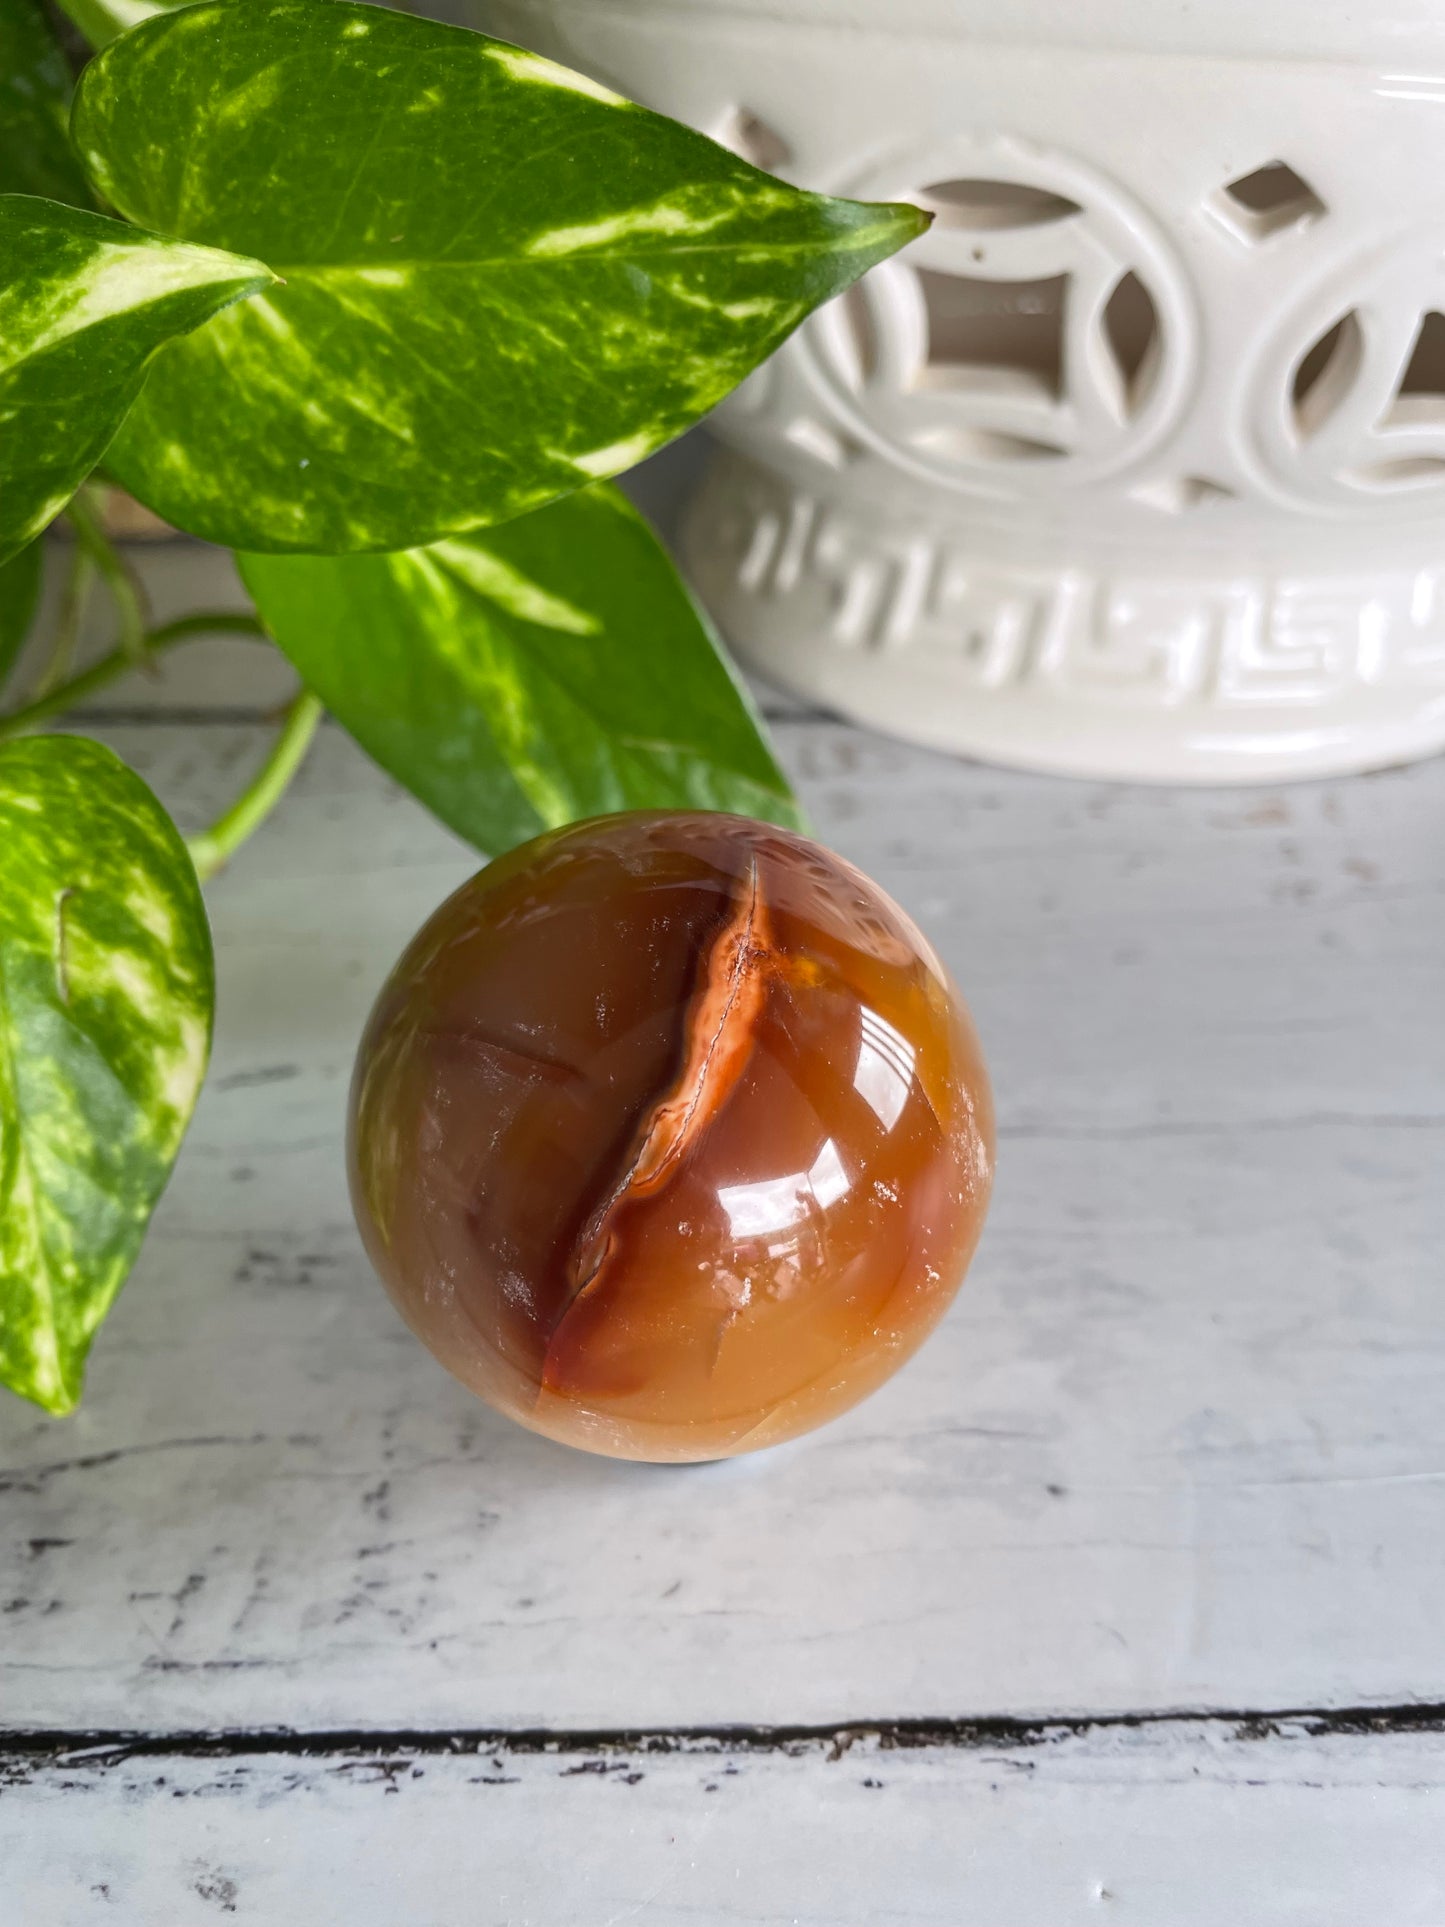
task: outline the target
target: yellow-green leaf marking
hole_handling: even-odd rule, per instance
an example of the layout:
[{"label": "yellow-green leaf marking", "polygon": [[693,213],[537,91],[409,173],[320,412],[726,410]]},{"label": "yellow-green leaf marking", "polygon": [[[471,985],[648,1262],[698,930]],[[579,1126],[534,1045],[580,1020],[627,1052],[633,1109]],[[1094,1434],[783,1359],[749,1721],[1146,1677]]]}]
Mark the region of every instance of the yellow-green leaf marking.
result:
[{"label": "yellow-green leaf marking", "polygon": [[126,216],[154,229],[266,259],[285,283],[163,353],[107,464],[151,508],[191,531],[243,549],[334,552],[402,549],[510,518],[633,465],[710,409],[814,309],[920,231],[927,219],[913,208],[862,205],[803,193],[759,172],[708,140],[537,56],[466,30],[364,5],[221,0],[153,18],[111,45],[83,74],[72,121],[76,143],[96,187]]},{"label": "yellow-green leaf marking", "polygon": [[147,365],[158,348],[274,278],[262,264],[211,249],[173,242],[98,215],[37,198],[0,195],[0,562],[16,552],[53,520],[103,454],[144,382]]},{"label": "yellow-green leaf marking", "polygon": [[150,1216],[169,1174],[205,1073],[213,1003],[213,968],[208,928],[195,875],[179,835],[146,786],[107,749],[77,737],[39,737],[0,748],[0,1381],[55,1414],[75,1406],[91,1340],[135,1259]]},{"label": "yellow-green leaf marking", "polygon": [[715,808],[796,824],[797,808],[749,706],[656,538],[616,490],[600,485],[497,529],[389,556],[314,557],[242,556],[241,572],[271,632],[313,689],[378,762],[477,847],[490,854],[572,819],[637,807]]}]

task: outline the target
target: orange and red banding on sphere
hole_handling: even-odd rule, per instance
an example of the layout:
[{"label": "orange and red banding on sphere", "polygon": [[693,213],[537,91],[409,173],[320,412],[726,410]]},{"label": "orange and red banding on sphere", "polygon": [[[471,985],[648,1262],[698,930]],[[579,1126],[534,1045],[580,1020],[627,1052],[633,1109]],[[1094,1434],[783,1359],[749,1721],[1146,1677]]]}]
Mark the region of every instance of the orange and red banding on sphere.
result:
[{"label": "orange and red banding on sphere", "polygon": [[948,1307],[975,1248],[988,1202],[993,1162],[992,1104],[980,1048],[962,999],[930,947],[901,909],[854,867],[806,838],[746,818],[700,813],[631,813],[568,826],[495,861],[442,905],[408,949],[382,991],[363,1040],[352,1095],[350,1157],[354,1205],[370,1255],[402,1315],[447,1368],[486,1401],[537,1431],[592,1451],[649,1460],[706,1460],[774,1444],[830,1420],[876,1388],[913,1353]]}]

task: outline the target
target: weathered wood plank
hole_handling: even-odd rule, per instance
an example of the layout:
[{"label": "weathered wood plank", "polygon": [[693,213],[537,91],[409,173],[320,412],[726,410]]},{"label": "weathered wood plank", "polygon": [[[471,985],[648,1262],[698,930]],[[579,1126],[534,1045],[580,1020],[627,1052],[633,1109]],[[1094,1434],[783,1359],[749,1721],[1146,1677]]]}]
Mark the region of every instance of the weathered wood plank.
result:
[{"label": "weathered wood plank", "polygon": [[[0,1725],[10,1727],[659,1725],[1187,1707],[1307,1707],[1445,1697],[1439,1602],[1445,1571],[1445,1294],[1441,1294],[1445,763],[1345,785],[1252,795],[1110,791],[1001,776],[826,724],[783,723],[780,739],[825,837],[872,871],[925,921],[970,992],[996,1071],[1003,1125],[998,1206],[974,1278],[939,1338],[899,1382],[841,1426],[770,1457],[729,1467],[657,1472],[584,1460],[512,1430],[446,1380],[400,1328],[366,1270],[346,1212],[338,1136],[351,1050],[369,998],[400,945],[472,859],[329,728],[286,810],[212,889],[223,989],[215,1078],[141,1266],[97,1349],[86,1408],[66,1425],[0,1405]],[[191,822],[215,809],[264,742],[255,728],[154,723],[111,730],[117,744]]]},{"label": "weathered wood plank", "polygon": [[499,1741],[442,1755],[395,1745],[302,1753],[79,1755],[0,1761],[0,1855],[9,1915],[53,1927],[234,1920],[238,1927],[290,1927],[299,1919],[518,1927],[677,1927],[692,1921],[792,1927],[1092,1927],[1100,1920],[1187,1927],[1246,1920],[1253,1927],[1437,1927],[1445,1909],[1445,1738],[1438,1732],[1343,1736],[1294,1727],[1266,1741],[1221,1724],[1181,1724],[978,1739],[962,1748],[856,1740],[539,1750]]}]

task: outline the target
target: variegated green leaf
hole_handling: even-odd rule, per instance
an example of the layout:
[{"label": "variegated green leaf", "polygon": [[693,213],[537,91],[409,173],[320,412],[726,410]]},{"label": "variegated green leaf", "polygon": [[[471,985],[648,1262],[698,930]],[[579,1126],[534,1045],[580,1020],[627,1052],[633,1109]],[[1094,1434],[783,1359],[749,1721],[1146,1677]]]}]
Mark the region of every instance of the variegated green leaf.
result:
[{"label": "variegated green leaf", "polygon": [[43,196],[87,207],[91,199],[84,176],[69,141],[68,108],[71,86],[69,70],[37,0],[0,0],[0,194],[20,193]]},{"label": "variegated green leaf", "polygon": [[143,383],[148,362],[165,344],[274,278],[262,264],[211,249],[173,242],[103,217],[37,198],[6,195],[0,198],[0,562],[34,537],[64,507],[111,441]]},{"label": "variegated green leaf", "polygon": [[332,552],[405,548],[511,517],[631,466],[706,412],[813,309],[922,229],[917,210],[831,200],[785,187],[698,135],[538,57],[465,30],[342,0],[223,0],[155,18],[111,45],[82,76],[74,117],[75,139],[97,188],[127,216],[150,227],[268,259],[286,284],[164,352],[107,465],[126,486],[172,523],[241,548]]},{"label": "variegated green leaf", "polygon": [[144,783],[102,746],[73,737],[38,737],[0,748],[0,1381],[56,1414],[76,1404],[91,1340],[133,1263],[189,1121],[208,1059],[214,971],[208,929],[196,878],[181,838]]},{"label": "variegated green leaf", "polygon": [[490,854],[575,818],[641,806],[727,809],[796,825],[798,812],[745,695],[728,670],[666,555],[637,513],[611,487],[595,487],[500,528],[386,556],[321,557],[243,556],[240,568],[264,621],[309,685],[377,760],[459,833]]},{"label": "variegated green leaf", "polygon": [[22,549],[8,561],[0,565],[0,694],[4,691],[7,679],[28,636],[37,606],[43,576],[43,552],[38,542]]}]

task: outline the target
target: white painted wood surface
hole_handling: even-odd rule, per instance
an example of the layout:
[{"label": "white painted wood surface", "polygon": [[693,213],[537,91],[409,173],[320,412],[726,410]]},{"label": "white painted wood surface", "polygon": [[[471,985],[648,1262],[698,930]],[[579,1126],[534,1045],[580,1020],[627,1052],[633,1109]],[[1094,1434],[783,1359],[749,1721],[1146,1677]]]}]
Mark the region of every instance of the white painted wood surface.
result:
[{"label": "white painted wood surface", "polygon": [[[0,1728],[55,1731],[610,1729],[1384,1707],[1445,1702],[1445,763],[1356,782],[1245,795],[1109,790],[1005,776],[910,750],[779,704],[778,740],[824,838],[878,876],[931,931],[968,992],[993,1062],[1002,1122],[998,1202],[973,1277],[939,1337],[890,1389],[827,1433],[737,1466],[661,1471],[586,1460],[508,1427],[447,1380],[400,1327],[363,1261],[346,1206],[338,1132],[352,1048],[371,995],[406,938],[472,860],[329,727],[282,813],[211,889],[222,991],[213,1082],[140,1266],[95,1352],[84,1410],[66,1424],[0,1404]],[[975,1744],[891,1753],[879,1799],[815,1751],[752,1753],[708,1806],[691,1755],[661,1756],[631,1793],[534,1756],[503,1794],[434,1759],[398,1801],[349,1753],[307,1765],[287,1756],[74,1770],[48,1755],[0,1793],[0,1919],[160,1923],[209,1920],[221,1904],[183,1886],[192,1863],[239,1881],[238,1919],[351,1918],[367,1869],[396,1868],[422,1927],[486,1921],[1066,1922],[1108,1915],[1090,1880],[1146,1921],[1445,1923],[1445,1781],[1439,1732],[1240,1742],[1202,1724],[1085,1730],[989,1775]],[[191,824],[215,812],[267,740],[255,711],[285,691],[266,655],[241,645],[116,694],[98,727]],[[174,550],[156,560],[161,606],[217,562]],[[400,1917],[380,1871],[366,1921]],[[215,1797],[163,1799],[157,1774]],[[97,1913],[108,1864],[127,1898]]]},{"label": "white painted wood surface", "polygon": [[912,1748],[809,1743],[760,1751],[720,1743],[665,1752],[600,1750],[538,1753],[496,1745],[446,1756],[358,1748],[331,1756],[70,1758],[39,1769],[17,1764],[0,1799],[0,1859],[13,1903],[12,1867],[23,1869],[19,1920],[51,1927],[113,1927],[118,1920],[172,1927],[311,1921],[442,1927],[669,1927],[696,1922],[717,1927],[1095,1927],[1102,1922],[1178,1927],[1440,1927],[1445,1811],[1445,1740],[1438,1734],[1316,1739],[1289,1727],[1270,1743],[1242,1740],[1227,1725],[1174,1723],[1152,1728],[1036,1736],[1031,1742]]}]

